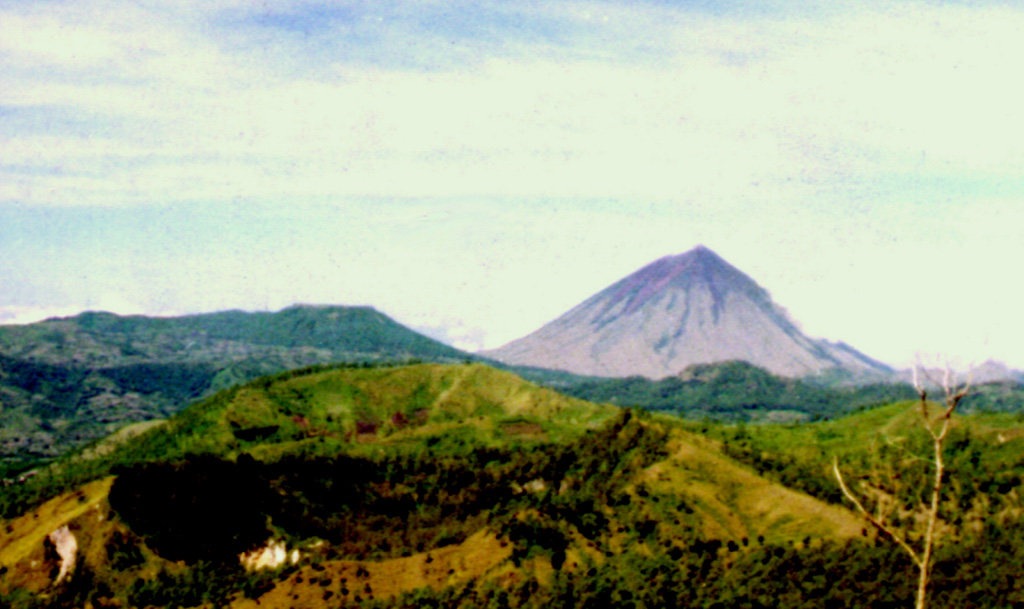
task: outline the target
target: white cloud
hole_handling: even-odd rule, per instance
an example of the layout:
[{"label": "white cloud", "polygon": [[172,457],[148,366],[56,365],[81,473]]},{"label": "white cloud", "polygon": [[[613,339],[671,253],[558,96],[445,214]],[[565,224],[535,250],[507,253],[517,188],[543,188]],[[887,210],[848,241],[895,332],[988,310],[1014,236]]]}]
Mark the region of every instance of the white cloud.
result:
[{"label": "white cloud", "polygon": [[42,15],[20,15],[7,11],[0,25],[0,52],[11,55],[14,66],[33,67],[43,64],[51,68],[82,68],[102,65],[104,61],[117,58],[123,50],[111,38],[109,31],[89,24],[78,23],[72,24],[56,16]]},{"label": "white cloud", "polygon": [[[116,113],[133,133],[121,138],[61,138],[15,134],[5,143],[10,163],[53,163],[75,172],[98,175],[107,187],[75,176],[41,178],[66,188],[7,188],[4,194],[52,203],[194,198],[374,195],[437,196],[479,194],[737,199],[765,195],[752,186],[791,180],[813,183],[870,180],[878,173],[919,170],[922,157],[936,171],[1012,172],[1021,164],[1024,129],[1011,62],[1020,55],[1022,14],[1002,9],[931,8],[838,17],[831,21],[772,20],[756,23],[706,18],[656,25],[651,39],[675,41],[660,50],[668,60],[638,64],[604,59],[535,59],[527,53],[436,73],[337,65],[332,78],[284,80],[246,56],[228,53],[179,21],[120,32],[123,20],[64,23],[39,16],[36,34],[6,44],[34,56],[42,66],[111,62],[106,83],[71,77],[16,82],[4,97],[16,104],[61,104],[88,113]],[[72,44],[65,50],[40,50],[36,35],[60,48],[61,32]],[[72,47],[95,49],[78,58]]]}]

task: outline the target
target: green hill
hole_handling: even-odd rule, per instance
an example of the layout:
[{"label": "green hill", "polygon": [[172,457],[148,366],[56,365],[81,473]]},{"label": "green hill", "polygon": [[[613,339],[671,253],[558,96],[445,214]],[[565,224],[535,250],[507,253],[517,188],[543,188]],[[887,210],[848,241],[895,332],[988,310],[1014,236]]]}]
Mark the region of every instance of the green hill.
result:
[{"label": "green hill", "polygon": [[[439,362],[484,361],[578,398],[682,415],[689,418],[785,422],[835,416],[859,407],[910,397],[910,388],[898,385],[831,388],[776,376],[741,361],[691,367],[680,375],[656,381],[638,378],[602,379],[543,369],[503,366],[421,336],[369,307],[294,306],[275,313],[224,312],[167,318],[90,313],[23,326],[0,326],[0,479],[12,477],[133,423],[166,418],[198,399],[258,377],[301,367],[328,363],[428,361]],[[1014,409],[1019,387],[990,392],[978,408]]]},{"label": "green hill", "polygon": [[244,360],[247,350],[260,346],[284,348],[323,349],[340,355],[351,354],[363,359],[376,354],[388,357],[445,357],[460,359],[464,353],[412,331],[370,307],[296,305],[274,313],[231,311],[175,317],[122,316],[100,312],[87,312],[71,318],[52,319],[32,325],[0,327],[0,351],[13,358],[54,363],[80,363],[103,367],[160,359],[176,361],[208,361],[225,357]]},{"label": "green hill", "polygon": [[[596,605],[643,599],[646,606],[688,593],[698,603],[751,564],[776,569],[798,553],[859,544],[863,523],[845,509],[783,487],[724,455],[718,441],[687,431],[677,421],[569,398],[486,366],[426,364],[400,367],[317,367],[270,376],[211,396],[161,424],[4,491],[9,518],[0,529],[0,593],[11,606],[251,606],[270,607],[428,604],[478,606],[484,601],[506,606],[537,606],[568,598],[566,589]],[[244,554],[277,565],[264,570],[245,569],[237,556]],[[70,560],[60,554],[73,536],[77,550]]]},{"label": "green hill", "polygon": [[718,420],[780,423],[815,420],[840,416],[861,408],[889,403],[916,395],[910,385],[893,383],[841,386],[829,386],[776,375],[742,360],[690,366],[678,375],[656,380],[641,377],[590,379],[564,387],[565,393],[584,399],[674,414],[692,419],[712,418]]},{"label": "green hill", "polygon": [[[697,422],[576,400],[482,364],[406,366],[314,366],[258,379],[207,397],[166,421],[126,431],[19,484],[0,488],[0,606],[22,607],[681,607],[720,608],[903,607],[913,596],[914,569],[896,547],[875,535],[844,504],[828,469],[836,456],[855,487],[872,480],[889,483],[880,492],[911,508],[896,513],[898,526],[911,525],[929,473],[914,403],[896,403],[834,420],[794,425],[731,425]],[[948,475],[932,589],[935,606],[995,608],[1024,606],[1016,569],[1023,559],[1024,417],[1013,413],[960,416],[947,444]]]},{"label": "green hill", "polygon": [[[908,502],[914,489],[928,488],[930,441],[920,422],[919,402],[904,401],[834,420],[800,425],[754,425],[724,426],[690,423],[694,430],[720,442],[724,453],[749,465],[765,477],[833,503],[843,502],[831,468],[833,457],[837,457],[851,475],[865,479],[881,475],[900,481],[892,487]],[[1020,508],[1017,488],[1024,484],[1024,414],[1018,413],[976,413],[957,417],[946,442],[946,467],[956,486],[955,500],[947,509],[958,512],[949,519],[963,521],[975,518],[977,525],[994,515],[1016,516]],[[879,463],[898,470],[898,475],[879,470]]]},{"label": "green hill", "polygon": [[237,311],[167,318],[90,313],[23,326],[0,326],[0,478],[28,468],[37,460],[55,458],[65,451],[98,439],[129,423],[168,417],[198,398],[259,376],[309,365],[339,362],[369,362],[418,360],[457,362],[472,356],[409,330],[369,307],[294,306],[275,313],[249,313]]}]

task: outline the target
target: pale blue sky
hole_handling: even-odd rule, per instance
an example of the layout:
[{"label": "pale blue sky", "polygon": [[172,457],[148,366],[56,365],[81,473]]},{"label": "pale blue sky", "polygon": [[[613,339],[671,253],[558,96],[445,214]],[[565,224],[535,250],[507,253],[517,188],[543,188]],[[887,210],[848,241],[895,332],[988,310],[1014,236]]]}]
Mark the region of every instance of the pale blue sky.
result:
[{"label": "pale blue sky", "polygon": [[902,366],[919,351],[980,361],[992,357],[1024,369],[1024,334],[1015,269],[1024,257],[1024,88],[1019,83],[1024,9],[1005,2],[445,2],[142,2],[98,1],[0,3],[0,322],[11,323],[99,308],[125,313],[175,314],[232,308],[273,310],[297,302],[373,305],[406,324],[428,328],[465,348],[493,347],[523,335],[650,260],[705,244],[763,284],[811,335],[846,341],[874,357]]}]

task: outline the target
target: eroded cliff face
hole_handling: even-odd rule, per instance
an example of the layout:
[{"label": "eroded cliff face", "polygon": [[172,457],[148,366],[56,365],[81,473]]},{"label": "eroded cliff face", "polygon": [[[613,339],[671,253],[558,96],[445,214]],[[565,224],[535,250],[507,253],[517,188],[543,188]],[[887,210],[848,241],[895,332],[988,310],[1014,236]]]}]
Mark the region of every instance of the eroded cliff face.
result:
[{"label": "eroded cliff face", "polygon": [[560,369],[583,374],[616,377],[639,375],[657,379],[676,374],[690,365],[740,359],[783,376],[803,376],[836,366],[858,371],[887,368],[847,347],[807,337],[760,285],[702,245],[682,255],[665,257],[620,280],[532,334],[483,355],[508,363]]},{"label": "eroded cliff face", "polygon": [[76,538],[72,533],[67,525],[63,525],[49,534],[46,539],[48,543],[47,548],[51,552],[55,553],[58,561],[58,574],[54,581],[55,585],[61,583],[71,572],[75,565],[78,554],[78,543]]},{"label": "eroded cliff face", "polygon": [[107,499],[111,478],[91,482],[74,491],[55,497],[23,515],[3,522],[0,531],[0,592],[9,593],[15,589],[44,594],[78,576],[77,570],[83,566],[92,569],[98,568],[107,539],[121,526],[109,519],[110,508]]}]

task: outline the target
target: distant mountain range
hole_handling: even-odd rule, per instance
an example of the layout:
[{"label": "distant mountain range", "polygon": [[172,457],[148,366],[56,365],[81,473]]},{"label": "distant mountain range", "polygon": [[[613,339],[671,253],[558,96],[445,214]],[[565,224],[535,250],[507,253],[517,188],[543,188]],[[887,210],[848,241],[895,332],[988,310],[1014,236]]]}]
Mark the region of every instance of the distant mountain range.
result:
[{"label": "distant mountain range", "polygon": [[559,369],[581,374],[610,377],[639,375],[654,379],[675,375],[691,365],[740,359],[777,374],[796,378],[828,371],[854,377],[891,374],[891,368],[846,345],[807,337],[759,284],[707,248],[700,246],[686,253],[657,260],[593,296],[535,332],[499,348],[480,353],[505,363]]},{"label": "distant mountain range", "polygon": [[[847,346],[806,338],[761,287],[705,247],[681,255],[665,258],[618,282],[530,336],[492,352],[470,354],[417,333],[369,307],[295,305],[278,312],[226,312],[163,318],[93,312],[26,325],[0,326],[0,478],[103,437],[132,423],[166,418],[199,398],[257,377],[320,364],[423,361],[442,363],[474,361],[508,369],[531,381],[580,398],[671,412],[684,416],[737,420],[799,420],[835,416],[853,408],[906,395],[907,387],[870,385],[907,379]],[[1018,411],[1024,375],[990,361],[977,369],[968,406],[981,410]],[[982,389],[982,382],[1005,380]]]}]

